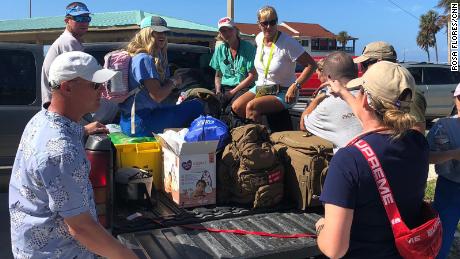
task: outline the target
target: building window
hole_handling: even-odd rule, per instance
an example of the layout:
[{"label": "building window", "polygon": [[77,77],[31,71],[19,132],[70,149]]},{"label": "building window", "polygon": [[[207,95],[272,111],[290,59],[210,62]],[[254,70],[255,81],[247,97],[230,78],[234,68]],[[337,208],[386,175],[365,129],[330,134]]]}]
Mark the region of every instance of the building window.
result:
[{"label": "building window", "polygon": [[319,39],[312,39],[311,42],[311,49],[314,50],[319,50]]},{"label": "building window", "polygon": [[0,105],[25,105],[32,104],[36,98],[36,73],[35,58],[31,52],[17,50],[13,51],[4,50],[0,50]]},{"label": "building window", "polygon": [[302,40],[301,43],[302,46],[307,47],[309,46],[309,40]]}]

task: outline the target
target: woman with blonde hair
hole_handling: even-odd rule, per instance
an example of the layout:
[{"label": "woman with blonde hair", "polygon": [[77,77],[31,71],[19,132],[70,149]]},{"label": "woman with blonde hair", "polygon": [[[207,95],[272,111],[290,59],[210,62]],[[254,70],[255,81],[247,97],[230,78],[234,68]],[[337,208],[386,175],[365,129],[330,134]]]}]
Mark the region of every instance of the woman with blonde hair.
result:
[{"label": "woman with blonde hair", "polygon": [[138,88],[141,90],[136,94],[131,96],[119,105],[121,112],[120,125],[123,133],[132,136],[151,136],[152,132],[161,133],[166,128],[171,128],[186,127],[203,112],[203,104],[197,100],[188,101],[184,102],[179,105],[167,105],[160,103],[171,94],[172,90],[178,86],[181,82],[180,78],[170,78],[170,73],[168,65],[167,50],[167,34],[168,30],[166,21],[162,18],[157,16],[151,16],[143,19],[140,26],[141,30],[135,35],[126,48],[126,50],[132,58],[129,71],[129,76],[128,91]]},{"label": "woman with blonde hair", "polygon": [[[256,122],[261,122],[261,116],[265,114],[278,112],[291,107],[296,103],[301,86],[313,73],[316,68],[316,63],[300,44],[294,39],[286,34],[279,31],[277,25],[278,21],[278,17],[275,9],[269,5],[260,9],[257,13],[258,24],[261,31],[256,37],[257,48],[254,63],[258,76],[255,86],[239,98],[233,103],[232,108],[240,117],[250,119]],[[296,79],[295,70],[296,62],[305,67],[300,76]]]},{"label": "woman with blonde hair", "polygon": [[[410,229],[421,223],[421,211],[428,172],[428,145],[423,134],[410,128],[415,124],[415,119],[408,113],[415,88],[415,82],[408,70],[396,63],[381,61],[372,66],[362,77],[350,81],[346,87],[360,90],[354,97],[338,80],[330,79],[331,91],[346,101],[362,124],[364,131],[345,147],[338,150],[331,162],[320,199],[325,205],[325,216],[316,223],[318,246],[325,255],[331,258],[401,258],[396,247],[391,225],[376,185],[377,178],[385,175],[392,192],[392,195],[403,220]],[[374,166],[372,171],[360,148],[365,145],[370,146],[380,162],[383,174],[378,174]]]}]

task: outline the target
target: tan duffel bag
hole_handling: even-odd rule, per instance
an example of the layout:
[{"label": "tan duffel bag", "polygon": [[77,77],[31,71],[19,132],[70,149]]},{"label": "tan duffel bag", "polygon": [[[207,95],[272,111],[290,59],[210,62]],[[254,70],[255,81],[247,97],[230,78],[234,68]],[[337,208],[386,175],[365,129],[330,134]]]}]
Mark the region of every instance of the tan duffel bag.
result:
[{"label": "tan duffel bag", "polygon": [[275,144],[274,147],[283,161],[285,168],[285,188],[287,197],[291,198],[296,203],[298,208],[303,210],[309,207],[321,206],[319,199],[327,172],[329,162],[333,154],[332,143],[319,137],[300,131],[284,131],[275,133],[270,136],[271,141]]}]

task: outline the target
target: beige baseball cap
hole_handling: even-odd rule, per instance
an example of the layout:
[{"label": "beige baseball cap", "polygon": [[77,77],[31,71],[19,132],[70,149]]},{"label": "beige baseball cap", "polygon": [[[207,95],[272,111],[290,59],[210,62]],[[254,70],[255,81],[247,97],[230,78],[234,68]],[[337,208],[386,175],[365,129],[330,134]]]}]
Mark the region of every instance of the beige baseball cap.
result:
[{"label": "beige baseball cap", "polygon": [[382,41],[375,41],[377,42],[372,42],[366,45],[362,52],[361,56],[354,58],[354,63],[361,63],[369,59],[386,60],[395,60],[397,59],[397,55],[395,50],[393,46],[386,42]]},{"label": "beige baseball cap", "polygon": [[416,86],[414,79],[408,70],[400,65],[399,64],[387,61],[380,61],[370,67],[362,77],[351,80],[347,84],[347,88],[356,88],[361,86],[372,96],[382,100],[393,104],[398,107],[410,107],[410,101],[404,101],[398,100],[405,89],[410,89],[413,94]]}]

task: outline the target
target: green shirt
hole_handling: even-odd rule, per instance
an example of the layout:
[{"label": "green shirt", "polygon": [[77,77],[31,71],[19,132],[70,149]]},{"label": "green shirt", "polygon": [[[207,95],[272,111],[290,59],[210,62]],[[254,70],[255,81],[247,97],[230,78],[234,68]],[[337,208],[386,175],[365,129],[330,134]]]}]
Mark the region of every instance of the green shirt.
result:
[{"label": "green shirt", "polygon": [[222,75],[222,79],[221,84],[223,85],[236,86],[247,77],[248,73],[254,69],[254,60],[256,52],[256,48],[248,42],[241,39],[235,60],[233,60],[228,44],[223,43],[217,46],[214,53],[209,65],[217,71],[220,71]]}]

